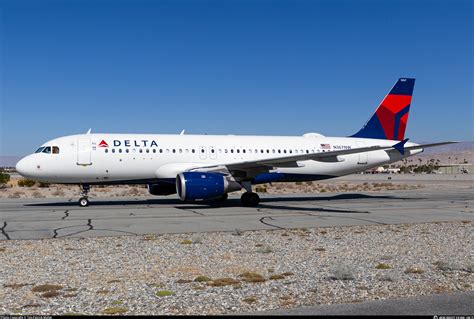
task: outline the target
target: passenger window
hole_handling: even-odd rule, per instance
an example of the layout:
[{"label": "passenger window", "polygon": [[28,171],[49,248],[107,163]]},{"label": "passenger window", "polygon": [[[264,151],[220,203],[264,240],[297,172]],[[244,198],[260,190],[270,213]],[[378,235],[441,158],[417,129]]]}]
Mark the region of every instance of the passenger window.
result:
[{"label": "passenger window", "polygon": [[55,146],[53,146],[52,149],[52,153],[55,154],[59,154],[59,147]]},{"label": "passenger window", "polygon": [[244,153],[246,153],[246,150],[244,149],[241,151]]},{"label": "passenger window", "polygon": [[105,153],[108,153],[109,150],[107,149],[105,149]]},{"label": "passenger window", "polygon": [[287,151],[286,150],[283,151],[286,155]]},{"label": "passenger window", "polygon": [[122,149],[118,149],[118,152],[121,153],[122,153]]},{"label": "passenger window", "polygon": [[231,150],[230,150],[232,154],[234,151],[232,148]]},{"label": "passenger window", "polygon": [[112,153],[115,153],[115,149],[112,149]]},{"label": "passenger window", "polygon": [[156,153],[156,149],[153,149],[153,153]]},{"label": "passenger window", "polygon": [[139,149],[139,153],[143,153],[143,149]]},{"label": "passenger window", "polygon": [[264,153],[264,151],[265,150],[261,149],[261,153]]},{"label": "passenger window", "polygon": [[195,153],[195,149],[192,149],[192,153]]},{"label": "passenger window", "polygon": [[149,153],[150,152],[149,149],[146,149],[146,153]]},{"label": "passenger window", "polygon": [[268,154],[270,152],[268,148],[266,151]]},{"label": "passenger window", "polygon": [[162,153],[163,151],[163,149],[159,149],[159,153]]},{"label": "passenger window", "polygon": [[128,148],[124,151],[127,153],[129,153],[129,149]]},{"label": "passenger window", "polygon": [[238,153],[240,153],[240,150],[238,149],[235,151]]}]

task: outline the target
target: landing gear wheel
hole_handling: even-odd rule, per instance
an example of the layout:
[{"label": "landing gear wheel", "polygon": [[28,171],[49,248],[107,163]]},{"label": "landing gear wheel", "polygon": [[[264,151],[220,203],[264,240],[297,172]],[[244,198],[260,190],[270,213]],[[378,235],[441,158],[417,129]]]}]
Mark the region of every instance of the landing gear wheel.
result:
[{"label": "landing gear wheel", "polygon": [[82,207],[87,207],[89,205],[89,201],[87,197],[83,197],[79,199],[79,206]]},{"label": "landing gear wheel", "polygon": [[242,194],[241,199],[243,206],[250,207],[254,207],[258,205],[260,200],[260,199],[257,193],[249,192],[245,192],[247,193]]},{"label": "landing gear wheel", "polygon": [[228,198],[228,194],[226,194],[228,193],[224,194],[220,197],[215,200],[217,202],[223,202],[227,200]]}]

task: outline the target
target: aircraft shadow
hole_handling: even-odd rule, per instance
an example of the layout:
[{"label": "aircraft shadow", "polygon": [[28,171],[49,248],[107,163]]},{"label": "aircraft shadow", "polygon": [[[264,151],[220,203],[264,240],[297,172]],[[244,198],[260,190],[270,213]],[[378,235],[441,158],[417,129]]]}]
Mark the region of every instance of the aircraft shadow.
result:
[{"label": "aircraft shadow", "polygon": [[[92,198],[90,206],[94,207],[109,206],[124,206],[131,205],[136,206],[159,205],[178,205],[174,208],[191,210],[194,209],[230,207],[242,207],[240,199],[236,198],[231,198],[223,202],[199,201],[186,203],[174,198],[150,199],[122,200],[102,200],[99,198]],[[256,208],[280,209],[303,210],[314,211],[316,208],[310,208],[276,205],[267,205],[271,203],[289,202],[329,201],[346,200],[356,199],[393,200],[416,199],[414,198],[407,198],[395,196],[379,195],[371,195],[353,193],[349,194],[342,194],[331,196],[306,196],[300,197],[296,196],[286,197],[265,197],[261,198],[260,205]],[[27,204],[23,206],[30,207],[78,207],[77,201],[43,203]],[[342,212],[354,212],[352,211],[339,211]],[[328,212],[328,209],[323,210]]]}]

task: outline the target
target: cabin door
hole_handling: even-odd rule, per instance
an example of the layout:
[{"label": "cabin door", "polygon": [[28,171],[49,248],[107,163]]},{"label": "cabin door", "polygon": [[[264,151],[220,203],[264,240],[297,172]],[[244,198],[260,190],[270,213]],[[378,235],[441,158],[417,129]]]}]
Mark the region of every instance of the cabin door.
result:
[{"label": "cabin door", "polygon": [[91,142],[90,138],[80,138],[78,139],[77,150],[77,165],[90,165],[92,164],[91,159]]}]

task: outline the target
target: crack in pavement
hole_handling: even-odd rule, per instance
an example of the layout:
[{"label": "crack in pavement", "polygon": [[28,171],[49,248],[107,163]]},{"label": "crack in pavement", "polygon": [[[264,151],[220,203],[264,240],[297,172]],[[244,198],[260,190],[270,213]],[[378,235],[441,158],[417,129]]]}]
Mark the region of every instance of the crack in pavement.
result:
[{"label": "crack in pavement", "polygon": [[63,213],[66,215],[61,218],[63,220],[65,220],[68,216],[69,218],[69,210],[67,210]]},{"label": "crack in pavement", "polygon": [[286,228],[282,227],[276,225],[270,224],[264,221],[264,219],[266,219],[275,220],[270,216],[265,216],[267,217],[263,217],[259,219],[260,222],[268,226],[273,227],[280,229],[286,230],[284,229]]},{"label": "crack in pavement", "polygon": [[5,230],[6,226],[7,228],[7,223],[5,220],[4,223],[3,227],[0,228],[0,230],[3,236],[5,236],[7,240],[10,240],[11,239]]},{"label": "crack in pavement", "polygon": [[181,210],[187,211],[192,213],[197,214],[202,216],[206,216],[205,214],[198,212],[194,210],[189,209],[180,207],[176,207],[176,205],[174,208]]},{"label": "crack in pavement", "polygon": [[86,232],[91,230],[106,231],[110,231],[123,233],[130,234],[137,236],[138,236],[138,234],[131,232],[119,230],[111,229],[101,229],[95,228],[92,224],[92,219],[88,219],[88,221],[86,225],[80,225],[70,226],[58,228],[53,230],[54,234],[52,238],[56,239],[57,238],[61,238],[59,237],[58,236],[58,231],[69,228],[81,227],[85,227],[88,226],[89,228],[85,230],[78,231],[70,234],[67,234],[61,237],[63,237],[67,237],[75,235]]}]

